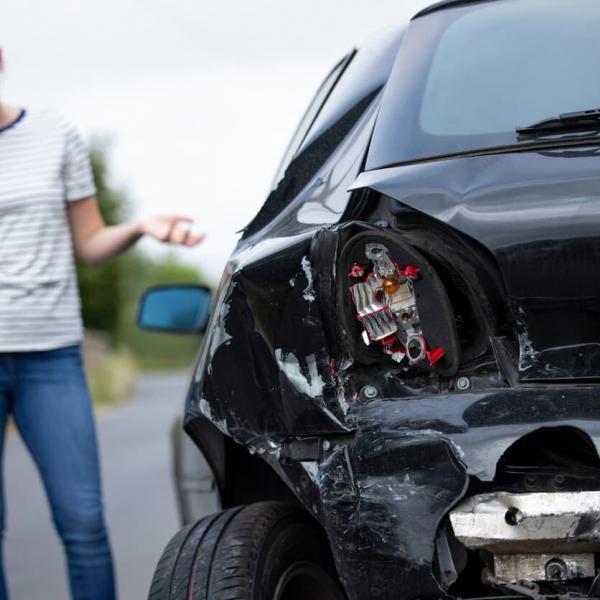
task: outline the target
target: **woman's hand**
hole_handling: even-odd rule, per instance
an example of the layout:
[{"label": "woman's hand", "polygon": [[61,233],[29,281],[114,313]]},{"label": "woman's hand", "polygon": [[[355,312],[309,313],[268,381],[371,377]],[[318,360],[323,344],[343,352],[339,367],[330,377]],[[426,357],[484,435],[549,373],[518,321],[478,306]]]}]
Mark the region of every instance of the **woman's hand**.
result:
[{"label": "woman's hand", "polygon": [[145,219],[140,222],[141,233],[149,235],[162,242],[190,246],[194,246],[200,243],[204,239],[204,235],[197,232],[192,229],[193,219],[184,215],[169,214],[165,215],[155,215]]},{"label": "woman's hand", "polygon": [[150,217],[134,223],[106,226],[101,214],[95,197],[91,197],[68,203],[68,215],[74,247],[78,256],[87,265],[99,265],[107,260],[120,254],[137,242],[143,235],[147,234],[163,242],[188,246],[195,246],[203,240],[204,236],[192,230],[193,219],[183,215],[159,215]]}]

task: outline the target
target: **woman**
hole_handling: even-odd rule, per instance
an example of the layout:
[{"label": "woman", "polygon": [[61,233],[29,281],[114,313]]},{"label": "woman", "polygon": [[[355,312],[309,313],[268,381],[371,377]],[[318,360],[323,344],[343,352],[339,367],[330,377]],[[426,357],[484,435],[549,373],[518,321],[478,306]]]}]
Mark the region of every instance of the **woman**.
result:
[{"label": "woman", "polygon": [[[79,134],[61,120],[44,113],[31,113],[0,102],[0,442],[2,446],[8,412],[12,412],[16,425],[40,472],[51,507],[54,522],[65,547],[72,598],[79,600],[109,600],[115,596],[111,554],[102,511],[98,457],[93,416],[81,362],[80,346],[82,330],[73,252],[86,264],[97,265],[125,251],[145,234],[164,242],[191,246],[201,242],[201,236],[189,232],[189,217],[177,215],[156,216],[134,223],[106,227],[99,211],[87,152]],[[0,569],[0,600],[7,598],[3,573]],[[3,499],[0,505],[0,529],[4,528]],[[0,49],[0,72],[5,70]]]}]

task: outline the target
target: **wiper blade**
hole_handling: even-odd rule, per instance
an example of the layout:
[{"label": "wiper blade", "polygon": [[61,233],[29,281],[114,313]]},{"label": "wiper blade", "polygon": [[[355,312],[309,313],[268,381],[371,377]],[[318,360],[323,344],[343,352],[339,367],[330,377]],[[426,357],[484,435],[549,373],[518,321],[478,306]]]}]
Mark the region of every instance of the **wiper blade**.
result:
[{"label": "wiper blade", "polygon": [[600,129],[600,108],[590,110],[566,113],[540,121],[529,126],[516,128],[516,131],[519,136],[542,134],[562,133],[581,130]]}]

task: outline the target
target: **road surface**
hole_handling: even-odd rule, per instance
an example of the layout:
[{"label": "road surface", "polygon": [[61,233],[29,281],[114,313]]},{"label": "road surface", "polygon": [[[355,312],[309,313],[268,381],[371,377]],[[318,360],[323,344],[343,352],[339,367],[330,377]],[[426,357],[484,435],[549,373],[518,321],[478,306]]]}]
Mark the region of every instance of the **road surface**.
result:
[{"label": "road surface", "polygon": [[[115,560],[120,600],[142,600],[146,597],[153,570],[163,548],[179,526],[171,472],[170,426],[181,410],[187,381],[187,373],[145,375],[140,378],[135,400],[120,407],[105,410],[98,415],[98,429],[101,451],[106,511]],[[18,435],[12,430],[7,438],[4,466],[7,508],[7,527],[4,546],[5,566],[12,600],[65,600],[69,598],[62,550],[50,519],[49,511],[37,473]]]}]

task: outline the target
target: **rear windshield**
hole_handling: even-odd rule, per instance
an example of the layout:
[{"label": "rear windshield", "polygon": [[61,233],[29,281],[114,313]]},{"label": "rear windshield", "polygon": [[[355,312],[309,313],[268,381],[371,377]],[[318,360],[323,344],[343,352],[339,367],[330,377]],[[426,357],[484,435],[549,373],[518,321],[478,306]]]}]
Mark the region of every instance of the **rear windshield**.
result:
[{"label": "rear windshield", "polygon": [[405,37],[385,95],[373,140],[367,167],[371,168],[430,157],[514,144],[518,141],[515,129],[561,113],[600,108],[600,79],[597,65],[600,54],[600,0],[497,0],[443,10],[415,19]]}]

